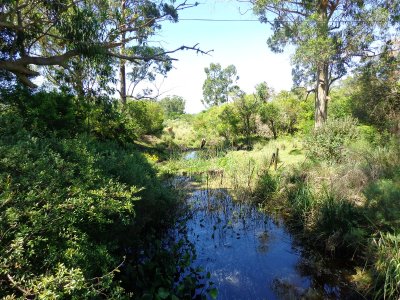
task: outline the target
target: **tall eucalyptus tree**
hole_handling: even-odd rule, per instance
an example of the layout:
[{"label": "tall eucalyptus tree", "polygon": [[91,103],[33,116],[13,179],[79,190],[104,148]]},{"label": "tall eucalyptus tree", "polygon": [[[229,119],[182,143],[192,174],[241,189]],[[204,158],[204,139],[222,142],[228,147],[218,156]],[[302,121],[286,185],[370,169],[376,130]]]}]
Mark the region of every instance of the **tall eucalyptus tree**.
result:
[{"label": "tall eucalyptus tree", "polygon": [[0,5],[0,74],[3,78],[8,77],[12,74],[23,84],[32,88],[37,87],[31,79],[39,75],[42,66],[57,66],[68,69],[74,69],[73,59],[77,65],[80,59],[96,59],[98,63],[102,58],[107,65],[120,61],[127,61],[137,65],[153,61],[158,62],[169,62],[174,59],[169,55],[183,49],[192,49],[200,52],[197,45],[192,47],[182,46],[176,49],[166,50],[160,47],[149,46],[148,40],[161,26],[162,21],[178,22],[178,12],[183,9],[189,8],[197,5],[197,3],[190,4],[185,0],[178,4],[174,1],[166,2],[162,0],[95,0],[57,0],[53,1],[41,0],[3,0]]},{"label": "tall eucalyptus tree", "polygon": [[249,0],[253,5],[254,11],[262,23],[270,23],[274,34],[268,39],[268,46],[275,52],[281,52],[286,45],[294,45],[296,49],[292,59],[294,65],[293,72],[295,83],[299,85],[304,84],[308,87],[312,86],[311,91],[315,92],[315,126],[319,127],[326,121],[330,87],[334,81],[344,76],[348,70],[358,61],[354,57],[363,57],[377,55],[376,51],[379,47],[379,42],[388,38],[391,13],[398,9],[397,1],[384,0],[255,0]]}]

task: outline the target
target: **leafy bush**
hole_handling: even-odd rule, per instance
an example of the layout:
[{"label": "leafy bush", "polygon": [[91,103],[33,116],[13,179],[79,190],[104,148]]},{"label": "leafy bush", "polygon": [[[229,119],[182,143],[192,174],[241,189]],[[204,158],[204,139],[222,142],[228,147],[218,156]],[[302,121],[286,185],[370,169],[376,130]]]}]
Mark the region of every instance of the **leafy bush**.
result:
[{"label": "leafy bush", "polygon": [[351,92],[348,91],[352,90],[344,83],[344,86],[342,86],[338,88],[333,88],[330,94],[329,111],[329,115],[334,118],[346,118],[344,117],[349,116],[352,114],[351,102]]},{"label": "leafy bush", "polygon": [[73,96],[71,95],[54,91],[49,92],[45,91],[41,91],[34,93],[24,88],[13,88],[13,89],[1,91],[0,101],[15,108],[22,118],[24,122],[24,126],[28,129],[35,132],[36,134],[45,135],[56,130],[58,134],[67,135],[72,132],[82,131],[82,126],[83,120],[79,118],[76,112],[77,107]]},{"label": "leafy bush", "polygon": [[108,98],[103,97],[103,98],[98,97],[92,102],[81,101],[81,105],[85,106],[81,109],[81,113],[84,115],[85,123],[83,126],[87,132],[101,140],[111,140],[123,143],[132,142],[137,136],[134,128],[129,128],[124,120],[119,103]]},{"label": "leafy bush", "polygon": [[309,158],[319,160],[326,160],[336,162],[341,161],[345,154],[345,145],[353,139],[357,138],[359,134],[356,126],[358,121],[350,117],[342,119],[337,119],[329,120],[321,127],[314,130],[305,140],[305,147],[308,153]]},{"label": "leafy bush", "polygon": [[369,212],[369,217],[380,230],[384,231],[400,229],[400,204],[398,200],[400,199],[400,179],[397,180],[393,179],[381,179],[372,183],[366,188],[364,192],[367,198],[367,205]]},{"label": "leafy bush", "polygon": [[141,100],[139,101],[131,101],[127,103],[126,110],[124,113],[125,121],[127,128],[133,131],[138,137],[142,136],[146,134],[160,134],[163,128],[164,114],[163,109],[158,103],[151,101],[147,101]]},{"label": "leafy bush", "polygon": [[[175,204],[170,192],[158,181],[155,172],[144,156],[128,145],[123,147],[114,142],[102,142],[87,136],[64,139],[57,137],[40,138],[33,136],[20,126],[23,121],[11,107],[3,107],[0,117],[0,235],[0,296],[20,295],[23,289],[26,297],[36,296],[40,298],[94,299],[102,295],[115,299],[123,299],[126,295],[119,282],[113,279],[117,273],[113,271],[123,260],[123,256],[130,255],[132,264],[138,264],[133,253],[139,252],[146,247],[146,237],[160,240],[164,228],[173,223]],[[174,287],[165,286],[168,290]]]},{"label": "leafy bush", "polygon": [[171,119],[177,118],[179,116],[184,114],[185,106],[185,101],[182,97],[174,95],[175,96],[168,96],[162,99],[158,102],[160,104],[164,111],[166,118]]},{"label": "leafy bush", "polygon": [[[68,294],[74,297],[90,297],[103,291],[110,294],[116,286],[109,280],[114,274],[109,274],[108,278],[100,278],[115,268],[122,260],[123,252],[115,245],[121,245],[120,238],[134,222],[134,204],[138,199],[139,188],[124,183],[102,173],[97,164],[102,158],[88,150],[87,142],[83,139],[62,140],[33,138],[27,134],[16,139],[0,140],[0,188],[1,194],[0,229],[2,237],[1,244],[2,253],[0,263],[1,276],[11,276],[17,284],[30,293],[45,297],[49,293]],[[2,295],[14,293],[12,285],[2,281]],[[91,284],[91,278],[100,277],[96,284]]]}]

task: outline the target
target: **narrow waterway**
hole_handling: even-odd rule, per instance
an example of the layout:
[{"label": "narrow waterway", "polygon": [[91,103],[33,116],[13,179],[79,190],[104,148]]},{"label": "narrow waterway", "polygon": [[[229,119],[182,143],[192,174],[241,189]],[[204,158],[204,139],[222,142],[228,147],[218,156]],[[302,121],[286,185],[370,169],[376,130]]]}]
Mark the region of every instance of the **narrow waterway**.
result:
[{"label": "narrow waterway", "polygon": [[293,238],[288,232],[283,224],[258,211],[256,207],[248,204],[233,201],[228,192],[224,189],[208,190],[199,189],[194,191],[188,201],[191,213],[191,217],[187,223],[189,238],[196,247],[197,256],[192,266],[202,266],[205,272],[211,272],[211,279],[218,289],[218,299],[320,299],[354,299],[355,295],[347,288],[338,282],[338,277],[333,273],[342,271],[318,268],[312,258],[308,256],[301,246],[295,245]]}]

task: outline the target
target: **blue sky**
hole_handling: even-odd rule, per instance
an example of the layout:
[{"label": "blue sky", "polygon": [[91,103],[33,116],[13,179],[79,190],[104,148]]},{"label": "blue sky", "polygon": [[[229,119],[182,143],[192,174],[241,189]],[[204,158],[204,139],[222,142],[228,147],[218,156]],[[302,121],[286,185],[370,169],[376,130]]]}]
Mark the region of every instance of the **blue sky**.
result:
[{"label": "blue sky", "polygon": [[[198,43],[202,50],[215,50],[209,55],[203,55],[190,51],[182,51],[175,53],[173,57],[179,59],[174,63],[174,67],[163,82],[158,81],[157,85],[163,96],[170,95],[178,95],[184,97],[186,101],[186,112],[195,113],[205,108],[201,105],[202,91],[202,86],[206,76],[203,69],[213,63],[219,63],[224,67],[232,64],[236,66],[240,78],[238,83],[242,90],[248,93],[253,93],[255,84],[265,81],[277,91],[290,88],[292,84],[291,76],[290,57],[289,53],[275,54],[268,49],[266,42],[271,32],[268,25],[257,22],[212,22],[190,21],[181,20],[177,23],[162,23],[162,29],[153,39],[155,43],[159,43],[166,49],[174,49],[182,45],[192,46]],[[236,1],[225,0],[203,1],[196,7],[181,11],[179,15],[180,19],[206,18],[211,19],[258,19],[250,12],[242,16],[239,11],[239,4],[243,13],[249,7]]]}]

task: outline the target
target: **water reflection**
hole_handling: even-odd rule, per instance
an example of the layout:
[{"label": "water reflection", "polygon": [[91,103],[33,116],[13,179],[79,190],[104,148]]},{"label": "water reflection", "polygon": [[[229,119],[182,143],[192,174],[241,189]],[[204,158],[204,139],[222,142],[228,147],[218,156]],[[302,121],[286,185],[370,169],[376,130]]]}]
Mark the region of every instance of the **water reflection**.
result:
[{"label": "water reflection", "polygon": [[333,284],[316,284],[315,278],[300,266],[305,261],[301,254],[301,249],[293,245],[292,238],[281,223],[276,223],[270,218],[253,207],[245,203],[233,202],[226,190],[220,189],[211,191],[198,190],[193,193],[189,200],[192,216],[188,223],[189,237],[196,247],[197,255],[194,265],[204,267],[206,272],[210,272],[219,290],[219,299],[341,299],[341,290]]},{"label": "water reflection", "polygon": [[198,156],[198,151],[192,151],[188,152],[186,155],[185,153],[184,159],[187,160],[192,160],[197,158]]}]

